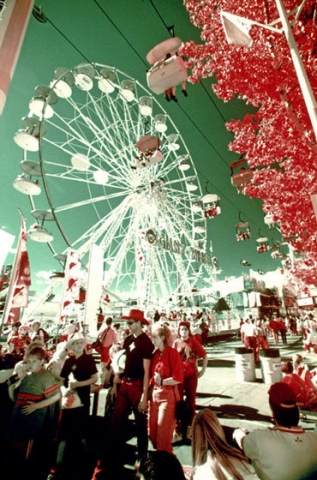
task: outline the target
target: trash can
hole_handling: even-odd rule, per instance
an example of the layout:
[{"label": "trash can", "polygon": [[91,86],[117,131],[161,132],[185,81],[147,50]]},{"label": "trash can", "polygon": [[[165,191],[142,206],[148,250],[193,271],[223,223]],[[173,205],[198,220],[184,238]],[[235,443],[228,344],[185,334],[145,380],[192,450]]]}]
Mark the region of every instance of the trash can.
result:
[{"label": "trash can", "polygon": [[264,349],[260,351],[261,368],[263,380],[265,384],[273,384],[282,380],[281,363],[280,354],[278,349]]},{"label": "trash can", "polygon": [[235,348],[235,355],[236,377],[237,380],[243,382],[252,382],[256,380],[255,373],[255,367],[254,354],[253,349],[250,349],[242,347],[240,348]]}]

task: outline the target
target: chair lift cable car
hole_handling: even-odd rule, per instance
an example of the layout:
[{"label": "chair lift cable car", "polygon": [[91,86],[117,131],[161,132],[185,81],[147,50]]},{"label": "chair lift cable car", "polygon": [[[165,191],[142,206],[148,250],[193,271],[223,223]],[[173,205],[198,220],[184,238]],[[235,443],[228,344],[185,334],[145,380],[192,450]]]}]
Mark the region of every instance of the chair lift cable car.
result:
[{"label": "chair lift cable car", "polygon": [[251,234],[250,223],[245,221],[241,220],[241,214],[239,211],[239,218],[240,222],[236,224],[236,240],[239,241],[245,241],[250,239],[251,238]]},{"label": "chair lift cable car", "polygon": [[154,93],[159,94],[163,93],[179,84],[181,84],[187,80],[187,70],[184,60],[178,55],[178,51],[183,41],[178,37],[172,37],[160,43],[150,50],[146,56],[147,60],[152,66],[147,73],[147,83],[149,87]]},{"label": "chair lift cable car", "polygon": [[[250,168],[246,168],[247,162],[244,156],[236,161],[229,164],[231,171],[231,182],[233,186],[237,188],[238,193],[243,193],[243,187],[250,183],[253,176],[253,172]],[[234,172],[235,169],[240,168],[238,172]]]},{"label": "chair lift cable car", "polygon": [[203,208],[204,212],[204,216],[208,218],[213,218],[221,213],[221,208],[219,204],[220,199],[218,195],[208,193],[202,197]]}]

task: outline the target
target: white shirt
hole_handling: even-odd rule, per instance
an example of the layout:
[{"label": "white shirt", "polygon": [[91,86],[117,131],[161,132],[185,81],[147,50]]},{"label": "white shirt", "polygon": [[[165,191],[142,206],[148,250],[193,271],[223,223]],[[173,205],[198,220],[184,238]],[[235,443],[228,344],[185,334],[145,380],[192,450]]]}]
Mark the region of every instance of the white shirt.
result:
[{"label": "white shirt", "polygon": [[[218,461],[208,452],[207,460],[203,465],[197,466],[194,470],[193,480],[218,480],[218,476],[216,477],[213,471],[213,464]],[[234,457],[229,457],[231,461],[237,470],[242,476],[244,480],[254,480],[259,478],[255,473],[252,465],[247,465],[245,468],[244,464]],[[228,470],[226,470],[219,464],[222,471],[225,476],[226,480],[235,480],[235,479]]]},{"label": "white shirt", "polygon": [[274,427],[269,429],[256,430],[245,436],[243,442],[243,449],[248,458],[250,458],[258,476],[262,480],[298,480],[311,469],[315,468],[317,473],[317,433],[303,430],[301,427],[293,427],[289,429],[285,427]]},{"label": "white shirt", "polygon": [[252,323],[246,323],[245,326],[244,331],[245,335],[249,337],[253,337],[256,336],[256,328],[254,324]]}]

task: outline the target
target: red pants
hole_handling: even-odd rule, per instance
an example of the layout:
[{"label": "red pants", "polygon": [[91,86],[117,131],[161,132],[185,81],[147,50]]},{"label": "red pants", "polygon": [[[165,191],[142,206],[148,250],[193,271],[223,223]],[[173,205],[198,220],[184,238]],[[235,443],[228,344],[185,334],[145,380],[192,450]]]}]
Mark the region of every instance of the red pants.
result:
[{"label": "red pants", "polygon": [[175,428],[175,397],[172,385],[160,387],[155,385],[153,390],[152,397],[150,401],[149,412],[149,433],[150,439],[155,449],[160,450],[164,450],[171,453],[173,452],[172,441],[174,428]]},{"label": "red pants", "polygon": [[125,423],[130,413],[131,408],[134,414],[137,430],[137,436],[138,452],[139,458],[146,454],[148,446],[147,423],[147,418],[146,414],[140,413],[138,407],[143,391],[143,379],[133,381],[129,382],[125,378],[120,386],[115,403],[114,411],[111,420],[110,428],[113,442],[115,444],[120,448],[124,442],[125,434],[124,429]]},{"label": "red pants", "polygon": [[[183,379],[184,381],[183,386],[179,387],[181,397],[185,396],[185,401],[189,414],[187,422],[187,426],[190,426],[195,415],[196,411],[196,394],[198,382],[197,371],[195,374]],[[185,427],[185,425],[182,426]]]},{"label": "red pants", "polygon": [[100,362],[107,363],[109,362],[110,358],[109,352],[110,350],[110,346],[108,347],[102,347],[101,354]]},{"label": "red pants", "polygon": [[104,455],[99,460],[93,475],[93,480],[109,479],[114,480],[120,480],[123,476],[122,470],[125,458],[126,426],[126,422],[130,414],[132,408],[135,418],[137,430],[138,454],[138,459],[146,454],[148,445],[147,424],[147,415],[139,412],[138,407],[141,397],[143,389],[143,379],[134,380],[128,381],[123,379],[116,398],[114,410],[111,418],[107,444]]}]

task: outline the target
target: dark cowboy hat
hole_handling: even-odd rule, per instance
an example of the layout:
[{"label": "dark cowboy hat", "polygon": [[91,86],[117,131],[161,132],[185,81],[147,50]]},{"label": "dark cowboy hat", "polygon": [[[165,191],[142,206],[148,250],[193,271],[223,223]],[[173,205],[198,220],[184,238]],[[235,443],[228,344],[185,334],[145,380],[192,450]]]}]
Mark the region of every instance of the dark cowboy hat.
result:
[{"label": "dark cowboy hat", "polygon": [[144,312],[138,309],[131,309],[129,313],[129,315],[122,316],[121,319],[124,320],[132,320],[139,321],[143,324],[145,325],[149,325],[149,321],[148,320],[144,318]]}]

